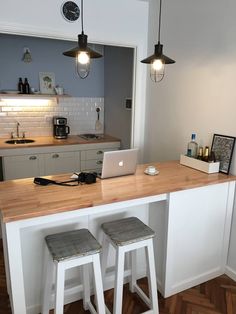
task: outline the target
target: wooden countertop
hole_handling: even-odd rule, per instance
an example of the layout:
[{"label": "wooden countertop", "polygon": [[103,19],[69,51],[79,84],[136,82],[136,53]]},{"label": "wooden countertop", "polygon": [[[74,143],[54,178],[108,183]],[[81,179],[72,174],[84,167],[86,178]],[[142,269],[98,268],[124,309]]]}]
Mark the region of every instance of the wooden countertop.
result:
[{"label": "wooden countertop", "polygon": [[38,137],[31,137],[29,138],[35,140],[35,142],[26,144],[9,144],[5,143],[5,141],[10,139],[5,138],[1,138],[0,141],[0,150],[5,149],[29,148],[47,146],[56,146],[67,145],[88,144],[100,143],[113,142],[117,142],[121,141],[117,138],[105,134],[99,139],[87,139],[89,140],[84,139],[79,136],[75,135],[71,135],[66,139],[56,139],[52,136]]},{"label": "wooden countertop", "polygon": [[[159,169],[160,173],[156,176],[150,176],[143,174],[147,165],[139,165],[135,175],[126,176],[101,180],[98,179],[96,184],[88,185],[80,185],[73,187],[67,187],[55,185],[43,186],[35,185],[32,178],[0,182],[0,204],[1,216],[4,223],[14,221],[41,216],[101,205],[117,202],[157,195],[209,185],[232,181],[236,181],[236,176],[227,175],[219,173],[208,175],[202,172],[181,165],[176,161],[169,162],[157,163],[154,165]],[[48,178],[60,181],[67,180],[70,175],[58,175],[46,177]]]}]

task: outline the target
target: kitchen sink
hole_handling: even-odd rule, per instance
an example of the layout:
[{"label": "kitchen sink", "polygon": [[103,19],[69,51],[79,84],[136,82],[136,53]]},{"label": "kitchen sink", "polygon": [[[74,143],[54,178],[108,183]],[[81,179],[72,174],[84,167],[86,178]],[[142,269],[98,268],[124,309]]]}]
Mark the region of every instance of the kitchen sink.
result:
[{"label": "kitchen sink", "polygon": [[23,139],[13,139],[5,141],[5,143],[10,144],[24,144],[31,143],[35,142],[35,140],[29,139],[25,139],[21,138]]}]

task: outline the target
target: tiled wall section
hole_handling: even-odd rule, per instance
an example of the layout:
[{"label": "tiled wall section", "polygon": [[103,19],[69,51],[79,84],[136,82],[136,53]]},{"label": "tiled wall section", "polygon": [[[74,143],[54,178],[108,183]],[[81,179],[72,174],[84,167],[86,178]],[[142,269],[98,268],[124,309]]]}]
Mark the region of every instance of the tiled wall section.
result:
[{"label": "tiled wall section", "polygon": [[[53,97],[51,100],[43,99],[0,99],[0,137],[9,138],[12,131],[16,134],[16,126],[17,120],[20,124],[20,135],[24,130],[26,133],[26,137],[35,136],[49,136],[53,135],[52,120],[54,116],[60,116],[68,118],[68,124],[70,127],[70,133],[73,135],[85,133],[103,133],[104,129],[104,98],[84,98],[62,97],[57,101]],[[100,121],[102,124],[102,128],[98,130],[95,129],[95,125],[97,118],[96,108],[101,107],[100,117]]]}]

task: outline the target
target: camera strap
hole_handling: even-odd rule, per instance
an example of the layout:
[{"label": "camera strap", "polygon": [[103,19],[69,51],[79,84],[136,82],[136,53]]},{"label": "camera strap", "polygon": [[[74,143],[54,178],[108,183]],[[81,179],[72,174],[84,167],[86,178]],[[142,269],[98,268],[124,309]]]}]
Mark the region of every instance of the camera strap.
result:
[{"label": "camera strap", "polygon": [[[95,172],[82,172],[78,174],[76,173],[73,174],[78,176],[78,177],[74,179],[60,182],[44,178],[38,177],[34,178],[34,180],[33,182],[38,185],[46,186],[51,184],[65,186],[76,186],[79,184],[89,184],[96,183],[97,173]],[[75,184],[69,184],[73,182],[78,182]]]},{"label": "camera strap", "polygon": [[[78,186],[79,182],[77,178],[72,180],[65,181],[59,182],[52,180],[44,178],[43,178],[38,177],[34,178],[34,183],[38,185],[41,185],[46,186],[51,184],[65,186]],[[68,184],[71,182],[77,182],[77,184]]]}]

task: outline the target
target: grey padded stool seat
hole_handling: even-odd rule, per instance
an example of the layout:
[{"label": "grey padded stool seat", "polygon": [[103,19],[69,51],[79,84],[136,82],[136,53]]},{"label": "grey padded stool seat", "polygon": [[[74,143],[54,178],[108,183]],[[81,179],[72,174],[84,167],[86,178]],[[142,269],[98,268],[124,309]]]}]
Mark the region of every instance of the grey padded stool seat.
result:
[{"label": "grey padded stool seat", "polygon": [[[46,261],[48,265],[46,271],[44,285],[42,314],[49,314],[49,303],[51,291],[53,271],[53,263],[56,267],[57,273],[56,272],[55,305],[55,314],[63,314],[64,298],[64,286],[65,270],[71,268],[78,266],[83,265],[83,303],[85,310],[89,309],[93,313],[105,314],[105,308],[101,272],[99,255],[101,250],[101,246],[93,236],[87,229],[80,229],[46,236],[45,239],[48,250],[48,253]],[[89,276],[87,266],[88,263],[92,263],[94,272],[95,282],[95,293],[98,301],[97,304],[98,310],[96,313],[95,309],[90,301],[90,297]]]},{"label": "grey padded stool seat", "polygon": [[[105,280],[106,264],[108,256],[109,244],[110,244],[116,249],[116,277],[114,291],[114,295],[113,314],[121,314],[122,312],[123,279],[124,275],[124,259],[126,251],[131,253],[131,273],[129,283],[130,290],[137,293],[150,309],[147,313],[150,314],[159,314],[156,279],[155,264],[153,248],[153,237],[155,236],[155,232],[136,217],[130,217],[114,221],[103,223],[101,227],[104,233],[103,243],[102,245],[103,249],[102,256],[102,272],[103,280]],[[149,299],[137,285],[136,271],[136,250],[143,247],[145,247],[148,270],[149,292]],[[110,313],[107,307],[105,312]]]}]

